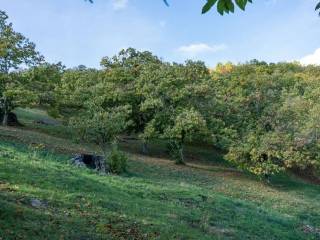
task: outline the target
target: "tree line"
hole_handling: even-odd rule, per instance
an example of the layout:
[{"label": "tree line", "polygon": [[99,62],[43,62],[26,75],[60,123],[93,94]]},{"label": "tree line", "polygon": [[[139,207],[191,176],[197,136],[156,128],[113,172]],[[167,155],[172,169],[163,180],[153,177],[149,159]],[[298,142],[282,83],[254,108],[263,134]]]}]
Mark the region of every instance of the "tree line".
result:
[{"label": "tree line", "polygon": [[241,168],[259,176],[267,176],[288,170],[298,170],[313,174],[319,173],[320,163],[320,78],[320,66],[303,66],[298,63],[268,63],[255,60],[242,64],[219,64],[213,69],[209,69],[204,62],[187,60],[184,64],[166,62],[148,51],[140,51],[130,48],[121,51],[113,57],[104,57],[101,61],[101,69],[87,68],[83,66],[67,69],[60,63],[54,64],[46,63],[43,58],[35,49],[35,45],[18,33],[14,32],[11,24],[7,22],[7,14],[0,12],[0,116],[3,126],[7,124],[6,116],[17,107],[40,107],[46,109],[50,115],[64,120],[82,140],[97,144],[107,158],[111,148],[116,148],[120,137],[126,135],[134,135],[143,142],[143,152],[148,151],[148,143],[157,140],[165,142],[172,158],[177,163],[182,165],[185,161],[184,147],[189,144],[201,145],[205,144],[223,150],[226,159]]}]

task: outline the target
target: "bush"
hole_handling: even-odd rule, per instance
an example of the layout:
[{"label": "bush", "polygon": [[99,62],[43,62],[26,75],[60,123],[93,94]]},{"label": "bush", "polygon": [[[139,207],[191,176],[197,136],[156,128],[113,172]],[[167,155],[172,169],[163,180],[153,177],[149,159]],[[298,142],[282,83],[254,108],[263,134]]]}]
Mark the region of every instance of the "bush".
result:
[{"label": "bush", "polygon": [[118,147],[114,146],[113,146],[110,154],[108,158],[109,165],[111,173],[120,174],[126,171],[127,166],[127,162],[128,158],[126,154],[118,149]]}]

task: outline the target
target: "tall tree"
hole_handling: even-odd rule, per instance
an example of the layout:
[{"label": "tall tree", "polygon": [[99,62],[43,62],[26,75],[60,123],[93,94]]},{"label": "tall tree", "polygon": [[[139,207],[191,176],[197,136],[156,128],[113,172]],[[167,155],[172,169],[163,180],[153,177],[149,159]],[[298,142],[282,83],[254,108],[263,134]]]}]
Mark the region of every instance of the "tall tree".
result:
[{"label": "tall tree", "polygon": [[211,110],[214,105],[210,85],[212,83],[209,72],[204,63],[188,61],[185,65],[179,64],[171,64],[167,63],[160,65],[150,64],[143,72],[139,79],[138,92],[144,99],[139,108],[142,112],[146,111],[150,113],[152,117],[146,125],[142,135],[144,139],[160,138],[166,140],[171,147],[171,152],[174,159],[177,163],[184,163],[184,157],[183,148],[186,143],[198,140],[206,141],[209,136],[209,127],[212,119]]},{"label": "tall tree", "polygon": [[[22,99],[15,101],[16,99],[21,97],[24,94],[29,96],[31,93],[22,86],[26,83],[25,79],[19,77],[15,74],[11,73],[20,67],[34,65],[40,63],[43,59],[35,49],[35,44],[30,41],[20,33],[14,31],[12,24],[7,22],[8,16],[4,11],[0,11],[0,71],[1,75],[0,86],[0,106],[3,117],[2,118],[2,124],[7,126],[9,113],[17,106]],[[22,102],[25,103],[28,98],[24,98]]]},{"label": "tall tree", "polygon": [[120,51],[119,53],[111,58],[104,57],[101,62],[103,69],[101,73],[102,80],[104,84],[99,86],[103,87],[102,91],[108,92],[108,95],[106,95],[105,104],[113,106],[116,105],[130,105],[132,110],[131,117],[133,123],[130,129],[131,131],[136,133],[140,132],[144,129],[145,125],[149,118],[149,113],[140,111],[140,106],[143,99],[142,95],[137,94],[137,81],[146,67],[152,64],[159,66],[162,64],[161,60],[150,52],[146,51],[141,52],[132,48],[128,48]]}]

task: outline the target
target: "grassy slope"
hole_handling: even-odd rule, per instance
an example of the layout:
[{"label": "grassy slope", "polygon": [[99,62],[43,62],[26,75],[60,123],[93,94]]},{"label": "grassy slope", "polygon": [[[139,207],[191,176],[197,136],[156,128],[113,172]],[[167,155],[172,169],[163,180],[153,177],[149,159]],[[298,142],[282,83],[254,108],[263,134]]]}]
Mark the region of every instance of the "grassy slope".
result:
[{"label": "grassy slope", "polygon": [[[81,151],[95,151],[95,146],[79,145],[59,136],[66,137],[63,126],[52,128],[41,126],[34,126],[32,118],[43,118],[43,113],[39,112],[37,114],[24,111],[24,115],[18,112],[29,129],[0,128],[0,239],[213,239],[319,239],[315,229],[320,227],[320,187],[303,182],[291,176],[279,176],[273,179],[271,185],[265,185],[253,177],[241,173],[214,159],[220,159],[207,149],[190,149],[188,156],[189,161],[187,166],[177,166],[158,153],[148,157],[135,153],[139,143],[132,142],[123,145],[130,153],[129,172],[122,176],[100,176],[89,170],[76,168],[69,165],[70,154]],[[25,145],[31,143],[44,143],[48,150],[41,152],[32,151]],[[47,202],[47,207],[32,208],[29,201],[34,198]],[[152,153],[160,152],[158,145],[155,145]]]}]

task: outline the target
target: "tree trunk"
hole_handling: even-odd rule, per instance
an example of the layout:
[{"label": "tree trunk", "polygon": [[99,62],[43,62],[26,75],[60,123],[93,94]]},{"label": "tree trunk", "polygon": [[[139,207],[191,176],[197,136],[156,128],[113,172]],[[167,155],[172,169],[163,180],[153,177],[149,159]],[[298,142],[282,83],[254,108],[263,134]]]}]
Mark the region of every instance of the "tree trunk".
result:
[{"label": "tree trunk", "polygon": [[185,163],[184,152],[184,146],[185,145],[181,144],[180,154],[182,162]]},{"label": "tree trunk", "polygon": [[148,154],[148,146],[146,141],[143,141],[142,146],[142,153],[144,154]]},{"label": "tree trunk", "polygon": [[4,96],[3,103],[3,115],[2,124],[3,126],[7,126],[8,124],[8,117],[9,113],[8,106],[7,98],[5,97]]},{"label": "tree trunk", "polygon": [[179,162],[176,164],[185,164],[184,155],[184,145],[185,135],[186,135],[184,130],[183,130],[181,135],[182,137],[181,136],[181,141],[177,143],[177,145],[179,149],[178,148],[179,152]]},{"label": "tree trunk", "polygon": [[100,171],[106,173],[110,171],[110,167],[108,166],[110,166],[108,160],[110,153],[111,146],[108,144],[104,143],[100,145],[101,149],[103,153],[103,157],[104,158],[100,159],[100,167],[102,171]]},{"label": "tree trunk", "polygon": [[3,126],[7,126],[8,124],[8,111],[6,110],[4,110],[3,118],[2,123]]},{"label": "tree trunk", "polygon": [[175,161],[176,164],[185,164],[184,159],[184,146],[182,142],[180,141],[176,141],[175,139],[170,145],[171,147],[170,152],[171,156]]},{"label": "tree trunk", "polygon": [[179,143],[177,144],[178,148],[177,151],[178,149],[178,158],[176,162],[178,164],[185,164],[184,157],[184,150],[183,143]]}]

